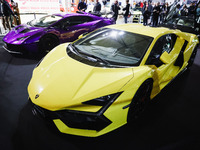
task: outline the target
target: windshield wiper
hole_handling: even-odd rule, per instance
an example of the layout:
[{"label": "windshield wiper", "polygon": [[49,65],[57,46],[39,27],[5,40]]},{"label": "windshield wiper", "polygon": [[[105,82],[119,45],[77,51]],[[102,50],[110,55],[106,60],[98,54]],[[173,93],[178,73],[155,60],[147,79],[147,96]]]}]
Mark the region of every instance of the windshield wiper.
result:
[{"label": "windshield wiper", "polygon": [[105,64],[111,64],[109,62],[97,56],[90,54],[80,51],[79,53],[86,55],[88,57],[90,57],[99,61],[103,62]]},{"label": "windshield wiper", "polygon": [[69,47],[72,52],[78,55],[80,55],[80,54],[74,46],[73,44],[72,44],[67,45],[71,47]]},{"label": "windshield wiper", "polygon": [[100,61],[104,63],[105,64],[109,65],[110,63],[107,61],[99,57],[85,52],[78,50],[79,49],[75,47],[74,44],[69,44],[69,46],[70,46],[72,50],[70,51],[73,51],[75,54],[83,56],[83,55],[87,57],[86,58],[92,61],[94,60],[90,59],[91,58],[95,59],[96,61]]}]

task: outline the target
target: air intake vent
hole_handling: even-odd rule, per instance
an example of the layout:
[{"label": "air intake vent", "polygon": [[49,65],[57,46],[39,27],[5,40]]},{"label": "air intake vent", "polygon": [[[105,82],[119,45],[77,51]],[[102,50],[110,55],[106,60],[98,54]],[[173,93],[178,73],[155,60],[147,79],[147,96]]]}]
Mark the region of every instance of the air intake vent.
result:
[{"label": "air intake vent", "polygon": [[27,28],[23,30],[19,33],[26,33],[30,31],[30,30],[31,29]]},{"label": "air intake vent", "polygon": [[21,28],[23,28],[23,26],[19,26],[14,29],[17,30]]}]

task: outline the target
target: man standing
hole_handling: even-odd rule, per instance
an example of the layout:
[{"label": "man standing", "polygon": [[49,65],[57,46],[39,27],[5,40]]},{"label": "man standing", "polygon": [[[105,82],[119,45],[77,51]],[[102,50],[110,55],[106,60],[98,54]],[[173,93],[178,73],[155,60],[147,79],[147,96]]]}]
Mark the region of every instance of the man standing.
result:
[{"label": "man standing", "polygon": [[125,11],[124,18],[125,23],[127,23],[127,21],[129,13],[130,3],[129,5],[129,0],[126,0],[126,7],[122,9],[124,10],[122,11]]},{"label": "man standing", "polygon": [[151,12],[150,8],[147,2],[145,1],[142,9],[143,19],[143,24],[144,26],[148,25],[148,20],[150,16]]},{"label": "man standing", "polygon": [[158,20],[160,12],[160,4],[161,3],[157,2],[154,7],[153,10],[153,26],[156,27],[157,27],[158,24]]},{"label": "man standing", "polygon": [[3,12],[2,16],[3,14],[2,20],[3,18],[3,25],[6,31],[6,28],[8,28],[10,32],[11,28],[9,21],[10,15],[12,15],[16,17],[13,12],[10,6],[6,0],[0,0],[2,9],[3,11],[1,12]]},{"label": "man standing", "polygon": [[100,5],[99,0],[96,0],[96,1],[93,11],[94,12],[99,14],[101,10],[101,3]]},{"label": "man standing", "polygon": [[111,6],[111,10],[112,10],[114,14],[113,15],[113,19],[116,21],[118,17],[118,12],[120,9],[118,2],[118,0],[116,0],[114,4]]},{"label": "man standing", "polygon": [[87,6],[85,2],[84,1],[86,0],[81,0],[81,1],[78,5],[78,10],[81,11],[85,11],[87,8]]}]

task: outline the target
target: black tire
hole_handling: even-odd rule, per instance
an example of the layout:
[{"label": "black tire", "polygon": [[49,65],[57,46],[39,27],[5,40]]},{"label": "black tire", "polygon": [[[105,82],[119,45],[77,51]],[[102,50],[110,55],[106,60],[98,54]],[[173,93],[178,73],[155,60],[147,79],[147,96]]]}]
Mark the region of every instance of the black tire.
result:
[{"label": "black tire", "polygon": [[198,46],[196,46],[190,57],[190,60],[189,58],[187,69],[190,69],[194,62],[195,57],[197,53],[197,50]]},{"label": "black tire", "polygon": [[39,44],[39,49],[40,53],[47,53],[52,50],[52,49],[58,45],[59,45],[59,40],[55,35],[49,34],[44,36],[40,39]]},{"label": "black tire", "polygon": [[134,96],[129,108],[127,119],[128,124],[129,123],[133,122],[138,118],[139,118],[144,111],[150,100],[150,96],[152,89],[153,84],[153,80],[151,79],[149,79],[145,81],[139,88]]}]

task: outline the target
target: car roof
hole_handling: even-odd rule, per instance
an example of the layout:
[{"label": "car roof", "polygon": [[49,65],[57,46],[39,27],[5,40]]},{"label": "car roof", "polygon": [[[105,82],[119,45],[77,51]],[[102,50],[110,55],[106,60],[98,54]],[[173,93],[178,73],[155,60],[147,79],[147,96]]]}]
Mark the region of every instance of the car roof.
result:
[{"label": "car roof", "polygon": [[[169,33],[173,31],[171,30],[170,29],[163,27],[154,27],[144,26],[141,24],[122,24],[120,25],[112,25],[104,27],[106,28],[110,28],[126,31],[128,32],[140,34],[152,37],[154,38],[163,33]],[[176,30],[172,30],[174,31]]]},{"label": "car roof", "polygon": [[89,16],[95,18],[93,17],[98,17],[88,13],[55,13],[57,14],[52,14],[55,15],[60,16],[66,18],[64,17],[75,16]]}]

